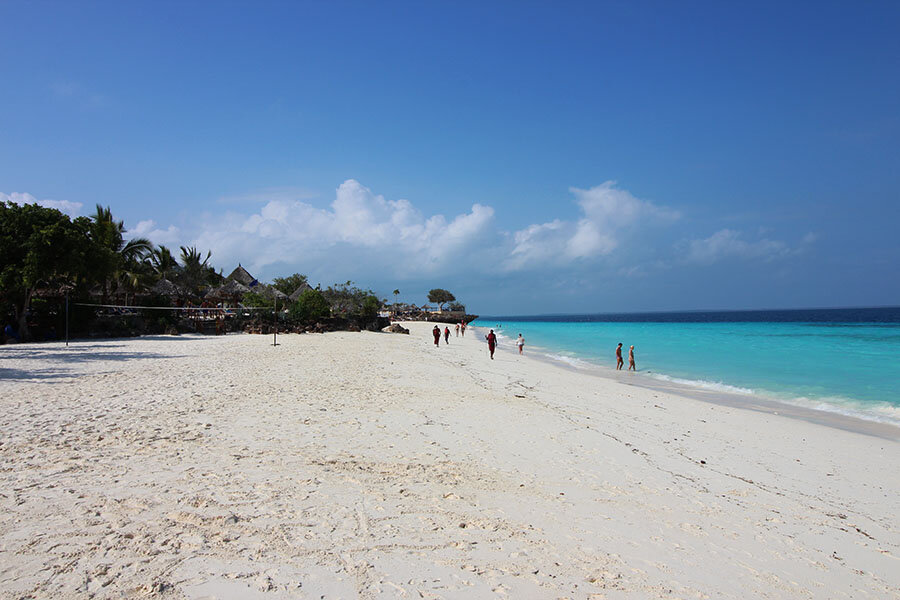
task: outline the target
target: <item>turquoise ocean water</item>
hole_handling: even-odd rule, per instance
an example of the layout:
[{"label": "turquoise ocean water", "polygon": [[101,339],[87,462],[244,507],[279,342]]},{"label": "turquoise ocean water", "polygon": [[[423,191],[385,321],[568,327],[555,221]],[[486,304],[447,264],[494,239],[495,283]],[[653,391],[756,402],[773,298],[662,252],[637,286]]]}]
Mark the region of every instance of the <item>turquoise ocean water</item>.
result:
[{"label": "turquoise ocean water", "polygon": [[749,393],[789,403],[900,425],[900,308],[876,309],[837,309],[806,311],[783,311],[662,313],[653,315],[585,315],[538,317],[483,317],[472,325],[495,328],[500,323],[501,347],[513,348],[512,340],[521,332],[526,340],[526,351],[542,353],[551,359],[589,368],[615,368],[615,344],[622,342],[627,367],[627,347],[634,344],[637,370],[647,376],[730,392]]}]

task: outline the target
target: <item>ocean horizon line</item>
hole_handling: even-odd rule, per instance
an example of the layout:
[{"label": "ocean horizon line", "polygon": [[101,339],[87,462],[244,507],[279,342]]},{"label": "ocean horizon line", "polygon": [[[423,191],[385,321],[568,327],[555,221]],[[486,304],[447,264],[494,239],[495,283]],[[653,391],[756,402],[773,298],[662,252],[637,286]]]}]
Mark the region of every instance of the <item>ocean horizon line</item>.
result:
[{"label": "ocean horizon line", "polygon": [[699,309],[675,309],[640,311],[571,312],[560,312],[528,314],[490,315],[479,316],[477,320],[512,320],[527,319],[532,320],[544,317],[560,318],[567,317],[630,316],[697,314],[760,313],[773,312],[843,311],[858,310],[900,310],[900,304],[888,304],[884,305],[852,306],[818,307],[772,308],[721,308]]}]

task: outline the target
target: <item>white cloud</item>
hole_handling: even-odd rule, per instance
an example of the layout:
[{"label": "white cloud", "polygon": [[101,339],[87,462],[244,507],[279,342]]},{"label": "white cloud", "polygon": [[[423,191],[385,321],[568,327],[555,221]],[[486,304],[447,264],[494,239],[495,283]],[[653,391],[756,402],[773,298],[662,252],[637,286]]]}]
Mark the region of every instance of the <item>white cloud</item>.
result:
[{"label": "white cloud", "polygon": [[136,226],[127,230],[127,235],[128,239],[142,237],[149,239],[152,242],[157,245],[177,246],[183,243],[181,239],[182,235],[180,229],[172,224],[166,229],[157,228],[155,221],[149,219],[138,222]]},{"label": "white cloud", "polygon": [[699,264],[711,264],[720,260],[734,257],[748,259],[754,259],[771,260],[789,255],[795,251],[786,242],[764,238],[754,241],[746,241],[740,232],[729,229],[723,229],[716,232],[707,238],[691,240],[687,243],[686,262]]},{"label": "white cloud", "polygon": [[485,241],[494,212],[491,207],[475,204],[470,211],[449,220],[442,215],[424,216],[407,200],[389,201],[352,179],[341,183],[329,208],[319,208],[301,200],[278,198],[269,200],[256,212],[249,215],[231,212],[219,217],[209,216],[193,241],[199,248],[211,248],[217,264],[241,263],[256,270],[281,262],[308,264],[326,262],[357,270],[365,269],[367,265],[392,267],[398,272],[409,270],[430,274],[440,269],[465,268],[467,253]]},{"label": "white cloud", "polygon": [[49,208],[53,208],[58,210],[71,217],[75,217],[80,215],[83,204],[79,202],[74,202],[63,200],[39,199],[28,193],[11,192],[10,194],[0,193],[0,202],[7,201],[20,205],[29,204],[37,204]]},{"label": "white cloud", "polygon": [[569,188],[582,212],[582,217],[576,222],[554,221],[538,225],[532,225],[513,234],[514,246],[505,262],[507,270],[517,270],[544,266],[549,263],[561,264],[608,255],[615,251],[625,239],[633,235],[640,228],[646,225],[672,222],[681,217],[679,212],[635,197],[626,190],[616,188],[613,180],[588,189]]}]

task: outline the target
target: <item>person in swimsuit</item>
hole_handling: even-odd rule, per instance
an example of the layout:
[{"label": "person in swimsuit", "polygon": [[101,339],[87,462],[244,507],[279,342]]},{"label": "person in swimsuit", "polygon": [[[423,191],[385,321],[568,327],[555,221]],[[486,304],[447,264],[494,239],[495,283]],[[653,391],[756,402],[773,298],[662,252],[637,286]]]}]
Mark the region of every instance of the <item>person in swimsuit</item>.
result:
[{"label": "person in swimsuit", "polygon": [[631,345],[629,351],[629,365],[628,370],[636,371],[634,352],[634,345]]},{"label": "person in swimsuit", "polygon": [[458,322],[455,327],[456,338],[457,337],[459,337],[460,329],[460,325]]},{"label": "person in swimsuit", "polygon": [[435,346],[439,346],[439,345],[441,334],[439,327],[435,325],[432,332],[434,337],[434,342]]},{"label": "person in swimsuit", "polygon": [[623,344],[619,343],[616,349],[616,358],[617,362],[616,366],[616,370],[620,370],[624,364],[622,353],[622,348]]},{"label": "person in swimsuit", "polygon": [[490,357],[493,361],[494,357],[494,354],[497,342],[497,339],[493,329],[491,329],[488,335],[485,337],[487,341],[490,353]]},{"label": "person in swimsuit", "polygon": [[444,334],[445,344],[449,344],[450,331],[448,326],[447,328],[445,325]]},{"label": "person in swimsuit", "polygon": [[461,333],[464,338],[466,327],[467,327],[465,322],[462,322],[461,325]]},{"label": "person in swimsuit", "polygon": [[523,354],[523,348],[525,343],[524,338],[523,338],[521,333],[517,337],[516,344],[518,348],[520,356],[521,355]]}]

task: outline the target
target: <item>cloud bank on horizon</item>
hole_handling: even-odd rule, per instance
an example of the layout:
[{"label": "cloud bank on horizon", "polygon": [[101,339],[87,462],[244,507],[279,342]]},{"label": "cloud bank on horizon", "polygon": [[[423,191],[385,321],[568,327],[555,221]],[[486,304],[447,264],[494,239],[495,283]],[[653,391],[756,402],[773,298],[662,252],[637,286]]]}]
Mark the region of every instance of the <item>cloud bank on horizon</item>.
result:
[{"label": "cloud bank on horizon", "polygon": [[[314,205],[307,193],[300,190],[253,194],[252,211],[231,209],[222,214],[207,212],[181,227],[172,224],[160,225],[150,217],[129,228],[131,237],[146,237],[155,243],[169,246],[192,245],[212,251],[214,264],[227,271],[239,262],[264,279],[296,271],[336,280],[355,279],[377,287],[376,276],[397,281],[485,276],[504,277],[519,274],[603,272],[606,276],[633,277],[669,268],[702,268],[724,261],[782,261],[806,250],[816,239],[811,232],[792,243],[726,227],[696,238],[678,236],[686,216],[676,208],[640,199],[610,180],[588,189],[570,188],[571,199],[568,206],[578,211],[574,218],[532,224],[510,232],[498,228],[493,207],[475,203],[469,211],[450,217],[439,214],[425,214],[408,199],[390,200],[350,178],[337,187],[334,199],[327,208]],[[76,215],[83,209],[81,203],[38,199],[27,193],[0,194],[0,199],[20,204],[34,202]]]}]

